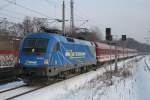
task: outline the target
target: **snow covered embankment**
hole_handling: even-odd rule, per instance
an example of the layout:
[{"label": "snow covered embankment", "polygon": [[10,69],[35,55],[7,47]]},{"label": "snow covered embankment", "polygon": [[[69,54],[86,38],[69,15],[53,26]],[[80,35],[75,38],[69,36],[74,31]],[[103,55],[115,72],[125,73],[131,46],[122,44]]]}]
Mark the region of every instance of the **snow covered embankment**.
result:
[{"label": "snow covered embankment", "polygon": [[146,56],[145,58],[141,60],[138,64],[138,71],[137,69],[135,80],[136,78],[136,82],[135,87],[136,85],[137,100],[150,100],[150,56]]},{"label": "snow covered embankment", "polygon": [[[133,85],[132,77],[131,77],[135,70],[133,70],[136,65],[137,59],[133,58],[118,63],[118,67],[119,69],[117,73],[112,72],[113,77],[110,77],[110,66],[104,67],[106,68],[100,68],[96,71],[92,71],[72,78],[55,84],[41,89],[31,93],[25,95],[18,98],[15,99],[17,100],[25,100],[29,99],[32,100],[42,100],[40,99],[47,100],[134,100],[135,96],[134,95],[134,91],[130,91],[133,89],[132,83]],[[112,65],[112,69],[114,69],[114,64]]]}]

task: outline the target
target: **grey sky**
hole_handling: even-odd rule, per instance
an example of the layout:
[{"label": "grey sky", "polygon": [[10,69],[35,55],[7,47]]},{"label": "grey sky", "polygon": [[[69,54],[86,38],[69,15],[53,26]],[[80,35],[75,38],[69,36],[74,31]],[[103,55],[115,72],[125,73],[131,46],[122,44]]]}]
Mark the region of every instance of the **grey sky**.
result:
[{"label": "grey sky", "polygon": [[[144,38],[146,37],[150,37],[150,12],[149,14],[150,6],[150,0],[74,0],[75,4],[75,16],[76,20],[84,19],[88,19],[89,21],[85,26],[91,27],[98,26],[103,33],[104,34],[105,33],[105,29],[106,27],[110,27],[112,28],[112,32],[114,35],[118,35],[125,34],[129,37],[132,37],[139,41],[144,42],[145,42]],[[61,8],[62,0],[16,0],[16,3],[20,4],[38,11],[43,13],[53,18],[61,18]],[[1,9],[2,6],[9,4],[4,0],[0,0],[1,1],[0,6],[0,17],[8,17],[9,20],[16,21],[20,21],[26,16],[24,15],[31,16],[44,17],[44,16],[31,12],[11,4],[11,5],[4,7],[6,8]],[[69,0],[66,0],[67,12],[67,18],[69,18]],[[76,25],[78,26],[79,25],[83,23],[81,22],[80,22],[76,21]],[[10,16],[16,17],[21,19],[10,18]],[[17,12],[19,13],[17,15],[16,11]],[[54,23],[57,24],[59,23]]]}]

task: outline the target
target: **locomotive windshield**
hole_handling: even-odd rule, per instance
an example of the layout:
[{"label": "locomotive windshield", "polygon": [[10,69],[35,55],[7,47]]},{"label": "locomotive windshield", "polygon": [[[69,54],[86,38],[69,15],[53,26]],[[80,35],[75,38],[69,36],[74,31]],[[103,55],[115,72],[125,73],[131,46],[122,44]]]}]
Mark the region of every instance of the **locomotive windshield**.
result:
[{"label": "locomotive windshield", "polygon": [[48,39],[38,39],[40,38],[36,39],[35,38],[33,39],[26,39],[23,46],[23,52],[28,55],[31,54],[38,54],[36,55],[41,54],[42,54],[46,52],[48,43]]}]

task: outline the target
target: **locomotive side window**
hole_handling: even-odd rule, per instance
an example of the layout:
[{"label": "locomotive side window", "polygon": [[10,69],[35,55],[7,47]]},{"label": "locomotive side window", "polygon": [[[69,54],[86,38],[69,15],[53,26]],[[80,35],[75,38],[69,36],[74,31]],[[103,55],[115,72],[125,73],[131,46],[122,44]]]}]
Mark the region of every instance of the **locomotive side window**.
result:
[{"label": "locomotive side window", "polygon": [[30,54],[42,54],[46,52],[48,43],[48,39],[26,39],[23,46],[23,51],[24,53],[29,55]]},{"label": "locomotive side window", "polygon": [[55,52],[59,51],[60,47],[60,44],[58,42],[54,45],[53,52]]},{"label": "locomotive side window", "polygon": [[74,39],[70,38],[66,38],[68,42],[74,42]]}]

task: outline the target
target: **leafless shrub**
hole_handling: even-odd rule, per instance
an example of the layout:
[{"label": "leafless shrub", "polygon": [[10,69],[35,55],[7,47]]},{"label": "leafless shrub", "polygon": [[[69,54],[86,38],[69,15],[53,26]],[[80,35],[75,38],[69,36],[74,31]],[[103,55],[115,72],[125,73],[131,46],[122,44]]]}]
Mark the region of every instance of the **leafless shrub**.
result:
[{"label": "leafless shrub", "polygon": [[132,73],[128,70],[127,69],[123,71],[122,74],[123,77],[126,78],[132,75]]}]

